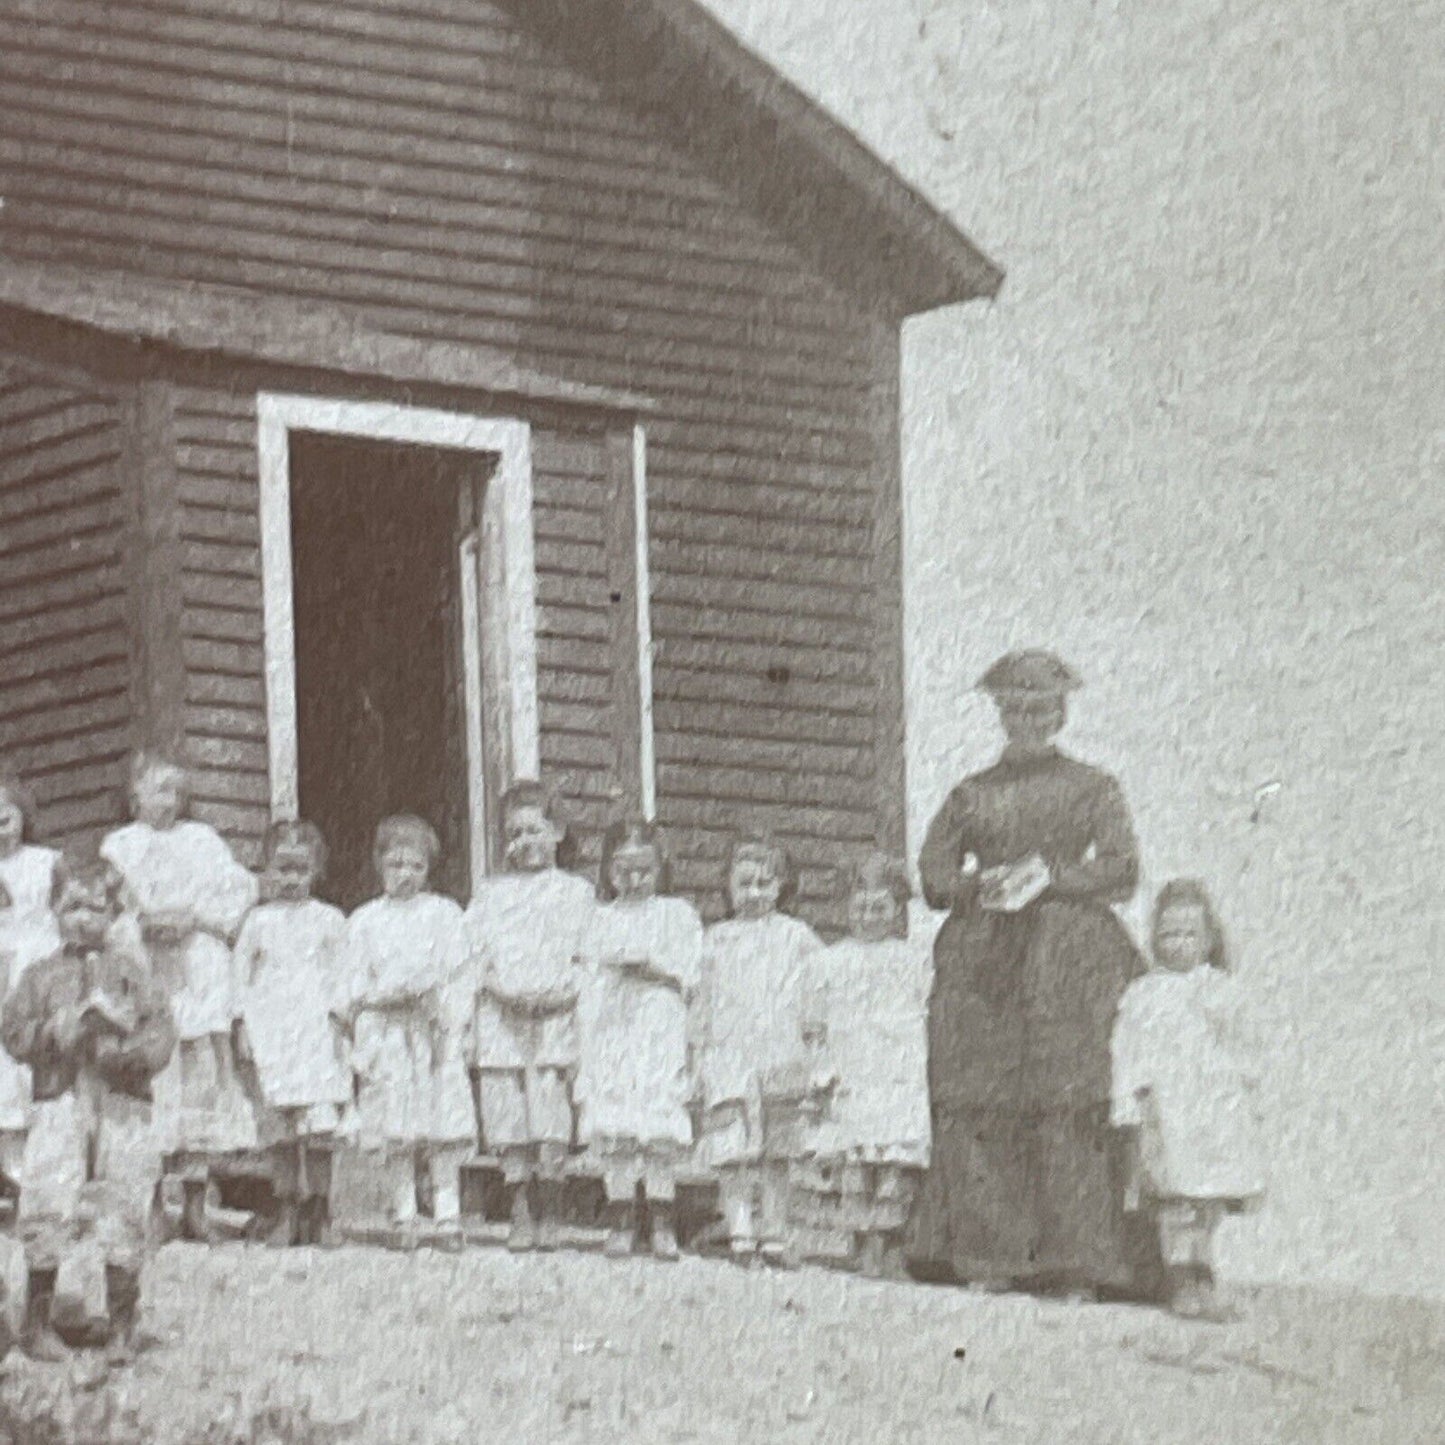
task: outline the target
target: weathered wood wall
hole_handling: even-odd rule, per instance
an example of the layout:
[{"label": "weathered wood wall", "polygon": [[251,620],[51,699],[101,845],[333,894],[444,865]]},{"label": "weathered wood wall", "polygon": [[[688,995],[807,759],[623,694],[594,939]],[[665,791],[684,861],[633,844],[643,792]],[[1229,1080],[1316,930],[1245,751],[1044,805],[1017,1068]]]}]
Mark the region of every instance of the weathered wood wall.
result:
[{"label": "weathered wood wall", "polygon": [[65,841],[110,825],[124,816],[125,757],[131,741],[132,683],[123,559],[126,531],[123,476],[124,431],[120,399],[40,377],[0,361],[0,757],[31,780],[41,806],[33,831],[43,842]]},{"label": "weathered wood wall", "polygon": [[[894,417],[897,337],[827,282],[625,103],[544,50],[505,6],[478,0],[117,0],[104,6],[56,0],[24,15],[8,8],[0,54],[0,246],[7,251],[356,304],[393,329],[496,344],[563,376],[651,393],[662,409],[648,424],[659,809],[678,841],[678,880],[716,912],[727,833],[739,821],[774,827],[798,852],[805,909],[826,918],[837,851],[901,838]],[[229,402],[185,397],[179,416],[187,571],[188,728],[207,764],[204,805],[245,836],[253,836],[263,802],[257,626],[249,417]],[[558,441],[553,501],[542,513],[546,763],[591,817],[604,784],[597,578],[602,535],[593,459]]]}]

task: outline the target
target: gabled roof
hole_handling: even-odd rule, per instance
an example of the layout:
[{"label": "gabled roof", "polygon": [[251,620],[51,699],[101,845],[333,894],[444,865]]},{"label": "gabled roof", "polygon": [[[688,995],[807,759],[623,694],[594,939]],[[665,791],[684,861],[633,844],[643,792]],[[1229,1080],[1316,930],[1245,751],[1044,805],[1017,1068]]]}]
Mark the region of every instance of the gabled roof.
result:
[{"label": "gabled roof", "polygon": [[641,413],[653,409],[650,399],[626,391],[582,384],[516,365],[505,353],[483,346],[409,337],[382,330],[347,307],[285,299],[248,290],[0,257],[0,341],[25,350],[30,318],[41,317],[132,343],[148,343],[188,353],[216,355],[274,366],[302,368],[620,413]]},{"label": "gabled roof", "polygon": [[735,37],[696,0],[503,0],[524,23],[643,112],[653,112],[717,177],[840,280],[896,314],[905,315],[997,293],[1004,274],[960,229],[837,121]]}]

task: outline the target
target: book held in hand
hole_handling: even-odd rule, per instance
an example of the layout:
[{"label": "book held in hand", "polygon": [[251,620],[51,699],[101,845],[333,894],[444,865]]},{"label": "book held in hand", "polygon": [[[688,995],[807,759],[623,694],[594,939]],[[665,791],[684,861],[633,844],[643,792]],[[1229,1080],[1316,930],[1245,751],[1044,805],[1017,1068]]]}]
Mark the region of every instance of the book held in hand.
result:
[{"label": "book held in hand", "polygon": [[985,909],[998,912],[1018,912],[1039,897],[1048,887],[1051,881],[1050,871],[1043,858],[1036,854],[1019,863],[988,871],[984,876],[980,900]]}]

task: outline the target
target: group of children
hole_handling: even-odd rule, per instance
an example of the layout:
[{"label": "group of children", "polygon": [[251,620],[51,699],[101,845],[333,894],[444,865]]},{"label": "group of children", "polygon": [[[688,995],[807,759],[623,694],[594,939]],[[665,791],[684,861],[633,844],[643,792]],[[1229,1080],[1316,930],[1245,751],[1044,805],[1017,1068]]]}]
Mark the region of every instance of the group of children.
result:
[{"label": "group of children", "polygon": [[[310,823],[283,820],[269,830],[260,878],[241,866],[216,831],[186,816],[186,772],[171,760],[143,754],[131,769],[132,822],[106,837],[97,859],[74,863],[25,840],[29,798],[19,780],[0,775],[0,973],[6,986],[0,1061],[0,1170],[18,1186],[18,1233],[28,1274],[23,1331],[39,1351],[90,1337],[124,1354],[133,1334],[140,1273],[163,1169],[181,1181],[183,1229],[206,1236],[208,1172],[218,1156],[263,1149],[270,1157],[280,1240],[317,1241],[328,1226],[376,1221],[405,1238],[426,1195],[436,1226],[460,1242],[461,1168],[480,1150],[497,1160],[511,1195],[510,1248],[557,1246],[564,1177],[583,1158],[605,1190],[608,1255],[635,1250],[644,1200],[652,1253],[665,1260],[679,1254],[673,1210],[679,1175],[695,1168],[716,1178],[725,1243],[734,1258],[788,1262],[817,1231],[851,1239],[858,1265],[872,1273],[896,1272],[915,1184],[930,1157],[926,1024],[930,970],[925,946],[907,938],[908,875],[900,862],[875,854],[851,873],[848,937],[829,947],[787,909],[795,882],[786,852],[767,837],[737,837],[727,872],[728,917],[706,929],[691,904],[669,892],[667,849],[653,824],[636,819],[606,833],[596,886],[558,866],[565,837],[538,783],[515,783],[502,802],[505,868],[482,885],[467,909],[428,889],[441,845],[419,817],[387,817],[375,831],[378,895],[348,916],[312,895],[327,866],[325,841]],[[1228,1171],[1229,1142],[1215,1139],[1215,1171],[1183,1178],[1173,1128],[1202,1097],[1188,1069],[1226,1090],[1238,1076],[1209,1021],[1229,1004],[1214,916],[1201,891],[1178,890],[1162,902],[1154,938],[1159,967],[1126,997],[1116,1040],[1116,1123],[1139,1134],[1140,1204],[1158,1210],[1175,1267],[1200,1278],[1221,1200],[1249,1197],[1258,1186]]]},{"label": "group of children", "polygon": [[[608,1255],[636,1249],[644,1200],[652,1254],[678,1256],[673,1207],[679,1174],[698,1168],[716,1173],[730,1253],[785,1261],[795,1238],[789,1186],[804,1159],[814,1212],[867,1238],[871,1268],[896,1255],[912,1175],[927,1162],[926,955],[901,941],[907,886],[902,866],[874,858],[855,876],[854,937],[830,950],[785,908],[795,884],[785,851],[761,836],[736,839],[727,878],[732,917],[708,930],[691,904],[669,892],[667,851],[655,827],[641,820],[614,826],[604,839],[597,886],[557,865],[566,836],[538,783],[516,783],[502,802],[505,868],[483,885],[466,909],[427,888],[440,852],[436,832],[415,816],[385,818],[375,834],[379,895],[347,916],[312,895],[327,863],[322,836],[305,821],[272,826],[259,878],[240,865],[215,830],[186,816],[185,770],[162,757],[139,756],[130,776],[133,821],[105,838],[98,858],[75,864],[24,839],[31,808],[19,780],[0,778],[0,956],[7,982],[0,1067],[0,1167],[18,1187],[18,1231],[29,1267],[27,1333],[38,1340],[106,1331],[122,1348],[133,1319],[132,1282],[162,1169],[181,1182],[183,1231],[206,1238],[209,1173],[218,1158],[263,1150],[270,1158],[279,1239],[316,1240],[327,1226],[379,1222],[404,1238],[426,1194],[436,1227],[460,1240],[460,1171],[479,1149],[497,1160],[511,1193],[511,1248],[557,1246],[564,1177],[582,1156],[604,1186]],[[839,981],[856,973],[872,980],[862,996]],[[125,1222],[126,1249],[109,1239],[115,1217]]]}]

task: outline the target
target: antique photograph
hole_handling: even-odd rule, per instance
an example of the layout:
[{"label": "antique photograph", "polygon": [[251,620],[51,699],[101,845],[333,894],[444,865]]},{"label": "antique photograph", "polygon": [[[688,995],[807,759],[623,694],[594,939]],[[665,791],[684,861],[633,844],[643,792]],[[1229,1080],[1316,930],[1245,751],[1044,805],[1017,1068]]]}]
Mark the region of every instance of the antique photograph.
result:
[{"label": "antique photograph", "polygon": [[772,1445],[1445,1442],[1445,248],[1445,8],[1431,0],[1087,0],[0,0],[0,1445]]}]

